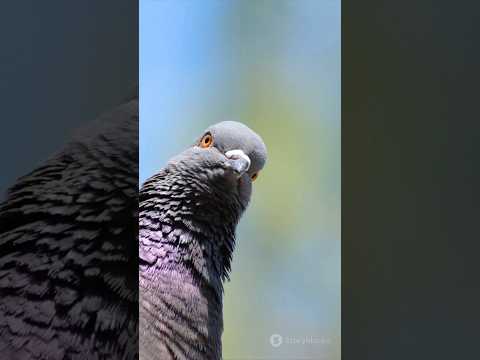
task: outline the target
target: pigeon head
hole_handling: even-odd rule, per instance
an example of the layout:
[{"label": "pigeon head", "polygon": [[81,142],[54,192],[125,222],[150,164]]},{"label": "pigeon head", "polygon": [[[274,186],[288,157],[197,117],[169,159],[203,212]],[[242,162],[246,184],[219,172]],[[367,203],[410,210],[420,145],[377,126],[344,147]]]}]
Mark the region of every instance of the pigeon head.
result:
[{"label": "pigeon head", "polygon": [[219,152],[232,160],[228,162],[236,173],[242,175],[245,171],[253,181],[254,181],[265,164],[267,155],[266,151],[266,147],[260,136],[243,124],[232,121],[223,121],[208,128],[198,142],[199,146],[203,147],[211,140],[210,148]]},{"label": "pigeon head", "polygon": [[[242,210],[246,208],[251,197],[252,182],[255,181],[265,164],[267,155],[265,145],[261,137],[248,127],[240,123],[232,121],[224,121],[208,127],[197,139],[193,146],[172,159],[167,167],[171,173],[175,174],[188,182],[193,182],[197,184],[197,190],[202,189],[209,195],[213,193],[222,194],[226,197],[237,199],[241,206]],[[227,199],[217,196],[218,201],[224,203]]]}]

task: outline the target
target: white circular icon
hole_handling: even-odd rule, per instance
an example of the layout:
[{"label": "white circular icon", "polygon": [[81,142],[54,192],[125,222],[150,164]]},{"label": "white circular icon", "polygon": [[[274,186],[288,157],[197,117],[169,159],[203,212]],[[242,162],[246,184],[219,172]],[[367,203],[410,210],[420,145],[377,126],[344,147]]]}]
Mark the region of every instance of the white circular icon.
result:
[{"label": "white circular icon", "polygon": [[272,334],[270,338],[270,342],[273,347],[278,347],[282,344],[283,340],[281,335],[277,334]]}]

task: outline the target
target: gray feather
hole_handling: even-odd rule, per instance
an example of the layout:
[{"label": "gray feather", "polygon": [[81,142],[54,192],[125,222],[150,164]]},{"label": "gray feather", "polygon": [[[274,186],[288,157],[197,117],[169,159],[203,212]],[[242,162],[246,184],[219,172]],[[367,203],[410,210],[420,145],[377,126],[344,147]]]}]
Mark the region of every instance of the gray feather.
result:
[{"label": "gray feather", "polygon": [[138,357],[138,287],[136,250],[138,201],[138,99],[133,99],[98,119],[92,126],[78,134],[65,148],[29,174],[23,177],[10,189],[5,202],[0,205],[0,333],[0,351],[2,359],[133,359]]}]

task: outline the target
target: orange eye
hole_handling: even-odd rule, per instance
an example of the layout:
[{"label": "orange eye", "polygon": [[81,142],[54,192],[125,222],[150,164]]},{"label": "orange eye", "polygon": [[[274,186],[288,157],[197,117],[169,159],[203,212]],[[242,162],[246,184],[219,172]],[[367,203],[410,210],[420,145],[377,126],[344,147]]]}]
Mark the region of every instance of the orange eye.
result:
[{"label": "orange eye", "polygon": [[211,134],[210,133],[206,133],[208,134],[204,135],[200,142],[200,147],[205,148],[211,147],[213,143],[213,138]]},{"label": "orange eye", "polygon": [[251,176],[251,180],[254,181],[258,178],[258,173],[255,173]]}]

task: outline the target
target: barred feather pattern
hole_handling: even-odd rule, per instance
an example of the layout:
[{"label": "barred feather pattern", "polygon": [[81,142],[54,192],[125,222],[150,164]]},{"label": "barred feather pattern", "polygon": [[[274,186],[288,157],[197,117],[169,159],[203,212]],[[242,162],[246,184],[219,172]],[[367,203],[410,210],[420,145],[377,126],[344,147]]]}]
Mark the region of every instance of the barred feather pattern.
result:
[{"label": "barred feather pattern", "polygon": [[138,99],[132,99],[101,117],[84,133],[78,134],[65,148],[29,174],[19,179],[9,191],[6,199],[0,206],[0,356],[4,359],[138,359],[138,260],[137,256],[138,216]]},{"label": "barred feather pattern", "polygon": [[[228,184],[222,181],[221,170],[192,162],[182,167],[182,161],[174,161],[146,182],[140,192],[139,237],[140,337],[139,351],[141,360],[161,359],[216,360],[222,357],[221,337],[223,330],[222,304],[223,290],[222,281],[227,278],[235,242],[235,228],[246,206]],[[218,181],[215,181],[215,172],[218,172]]]}]

